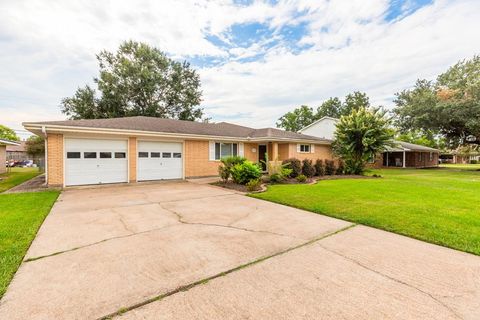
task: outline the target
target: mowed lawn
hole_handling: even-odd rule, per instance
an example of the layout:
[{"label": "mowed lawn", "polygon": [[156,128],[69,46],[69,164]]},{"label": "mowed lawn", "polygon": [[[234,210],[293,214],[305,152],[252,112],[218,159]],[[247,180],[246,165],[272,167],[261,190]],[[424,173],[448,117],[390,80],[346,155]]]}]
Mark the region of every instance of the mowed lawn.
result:
[{"label": "mowed lawn", "polygon": [[16,271],[43,221],[49,212],[52,206],[59,195],[59,191],[49,191],[45,192],[25,193],[0,194],[0,298],[4,294],[8,285]]},{"label": "mowed lawn", "polygon": [[354,222],[394,232],[437,244],[480,255],[480,171],[476,171],[480,166],[451,166],[435,169],[391,169],[375,170],[369,174],[378,173],[383,178],[361,179],[327,180],[321,181],[314,185],[275,185],[268,188],[267,192],[251,195],[254,197],[271,201]]},{"label": "mowed lawn", "polygon": [[15,167],[8,169],[12,171],[10,172],[0,174],[0,193],[5,191],[30,179],[40,174],[39,169],[37,168],[24,168]]}]

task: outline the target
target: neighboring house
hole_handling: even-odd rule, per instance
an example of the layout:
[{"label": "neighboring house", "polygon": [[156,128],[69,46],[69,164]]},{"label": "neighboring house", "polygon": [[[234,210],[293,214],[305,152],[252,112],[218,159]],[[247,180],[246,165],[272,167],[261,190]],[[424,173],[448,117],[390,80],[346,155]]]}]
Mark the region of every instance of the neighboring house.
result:
[{"label": "neighboring house", "polygon": [[0,139],[0,173],[2,173],[6,172],[6,159],[7,161],[6,148],[9,146],[17,146],[20,144],[18,143],[13,141],[2,139]]},{"label": "neighboring house", "polygon": [[[394,141],[395,145],[394,147],[387,148],[387,151],[378,155],[370,162],[369,166],[378,168],[383,167],[412,167],[417,168],[438,166],[440,150],[420,145],[418,145],[401,141]],[[333,140],[336,127],[337,119],[330,117],[324,117],[299,131],[300,133],[319,137],[329,140]]]},{"label": "neighboring house", "polygon": [[26,151],[26,141],[22,141],[17,145],[8,145],[6,148],[7,159],[9,160],[20,161],[28,160],[28,155]]},{"label": "neighboring house", "polygon": [[108,119],[55,121],[24,123],[24,127],[35,134],[46,136],[46,175],[48,184],[64,186],[129,182],[166,179],[181,179],[193,177],[217,176],[220,157],[232,155],[241,155],[254,162],[265,160],[267,152],[269,160],[282,160],[293,157],[300,159],[333,159],[330,140],[317,137],[270,128],[256,129],[224,122],[216,123],[205,123],[146,117],[129,117]]},{"label": "neighboring house", "polygon": [[450,153],[441,153],[440,158],[443,163],[464,164],[468,164],[472,162],[480,162],[480,154],[476,152],[466,153],[459,152],[455,151],[454,151]]}]

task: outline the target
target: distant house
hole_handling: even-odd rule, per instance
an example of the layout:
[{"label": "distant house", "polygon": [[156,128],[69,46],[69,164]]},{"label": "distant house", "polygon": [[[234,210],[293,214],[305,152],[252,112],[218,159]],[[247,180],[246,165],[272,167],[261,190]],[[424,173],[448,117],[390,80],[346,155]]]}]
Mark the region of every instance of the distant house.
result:
[{"label": "distant house", "polygon": [[6,152],[7,160],[21,161],[28,160],[28,155],[26,151],[26,141],[22,141],[17,145],[7,145],[6,148]]},{"label": "distant house", "polygon": [[[394,147],[390,147],[384,152],[371,159],[370,166],[378,168],[383,167],[389,167],[418,168],[438,166],[440,150],[420,145],[418,145],[401,141],[394,141]],[[329,140],[333,140],[338,119],[330,117],[323,117],[310,125],[300,130],[299,133],[314,136]]]},{"label": "distant house", "polygon": [[0,139],[0,174],[6,172],[6,159],[7,161],[6,148],[9,146],[17,146],[20,144],[18,143],[13,141],[2,139]]}]

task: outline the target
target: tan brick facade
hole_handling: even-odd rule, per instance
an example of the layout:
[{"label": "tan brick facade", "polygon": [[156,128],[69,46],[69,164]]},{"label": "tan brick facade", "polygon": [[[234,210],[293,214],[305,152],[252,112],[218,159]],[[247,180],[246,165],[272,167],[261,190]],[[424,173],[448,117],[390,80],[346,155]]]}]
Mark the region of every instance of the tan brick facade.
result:
[{"label": "tan brick facade", "polygon": [[219,161],[213,161],[209,160],[209,141],[199,140],[185,140],[185,153],[184,157],[185,159],[185,177],[187,178],[191,177],[214,176],[218,175],[218,167],[220,163]]},{"label": "tan brick facade", "polygon": [[47,139],[48,156],[47,163],[48,185],[55,186],[63,186],[64,182],[63,174],[64,170],[63,166],[64,164],[64,153],[63,146],[64,148],[63,134],[48,134]]},{"label": "tan brick facade", "polygon": [[0,145],[0,174],[6,172],[6,165],[5,167],[6,159],[6,146],[4,145]]},{"label": "tan brick facade", "polygon": [[300,160],[309,159],[313,161],[319,159],[323,160],[327,159],[331,160],[334,159],[331,147],[330,145],[323,145],[315,144],[314,147],[314,152],[310,153],[307,153],[297,152],[297,145],[296,143],[292,143],[290,144],[289,145],[289,158],[296,158]]},{"label": "tan brick facade", "polygon": [[129,166],[129,182],[136,182],[137,180],[137,138],[135,137],[129,137],[128,142],[128,148],[129,152],[128,156]]},{"label": "tan brick facade", "polygon": [[[244,157],[250,161],[254,162],[258,162],[258,144],[256,143],[244,143]],[[252,151],[255,150],[255,152]]]}]

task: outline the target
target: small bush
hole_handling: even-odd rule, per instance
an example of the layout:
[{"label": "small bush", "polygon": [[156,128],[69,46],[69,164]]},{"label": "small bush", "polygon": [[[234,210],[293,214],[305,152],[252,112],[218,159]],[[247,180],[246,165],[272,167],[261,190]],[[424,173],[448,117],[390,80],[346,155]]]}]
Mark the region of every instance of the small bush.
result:
[{"label": "small bush", "polygon": [[289,158],[291,159],[287,159],[282,162],[285,168],[291,169],[292,171],[290,175],[290,177],[294,178],[301,174],[302,172],[302,166],[300,160],[295,158]]},{"label": "small bush", "polygon": [[478,162],[478,160],[470,160],[470,164],[477,164]]},{"label": "small bush", "polygon": [[248,181],[246,185],[246,189],[251,192],[251,191],[255,191],[259,190],[262,182],[260,179],[253,179],[249,181]]},{"label": "small bush", "polygon": [[258,179],[261,175],[261,170],[259,166],[247,160],[242,163],[237,164],[231,168],[231,172],[232,178],[234,182],[240,184],[244,185],[249,181],[253,179]]},{"label": "small bush", "polygon": [[305,183],[307,180],[307,176],[306,176],[302,174],[300,176],[299,174],[296,178],[297,182],[301,183]]},{"label": "small bush", "polygon": [[325,168],[322,160],[321,159],[317,159],[315,165],[316,175],[319,176],[324,176],[325,174]]},{"label": "small bush", "polygon": [[312,163],[312,160],[308,159],[304,159],[302,162],[302,174],[309,178],[313,177],[315,174],[315,168]]},{"label": "small bush", "polygon": [[273,184],[282,182],[284,179],[284,177],[279,173],[275,173],[269,176],[269,182]]},{"label": "small bush", "polygon": [[333,175],[335,172],[335,165],[333,160],[325,160],[325,175]]},{"label": "small bush", "polygon": [[238,156],[231,156],[229,157],[225,157],[220,160],[221,164],[218,169],[219,174],[222,180],[226,183],[230,178],[232,174],[232,169],[235,165],[240,164],[241,164],[246,161],[246,158]]},{"label": "small bush", "polygon": [[343,175],[345,172],[345,166],[343,161],[341,160],[339,160],[337,169],[336,170],[335,174],[338,175]]},{"label": "small bush", "polygon": [[280,173],[283,178],[285,179],[289,178],[292,174],[293,170],[289,168],[283,167],[285,168],[282,168]]}]

